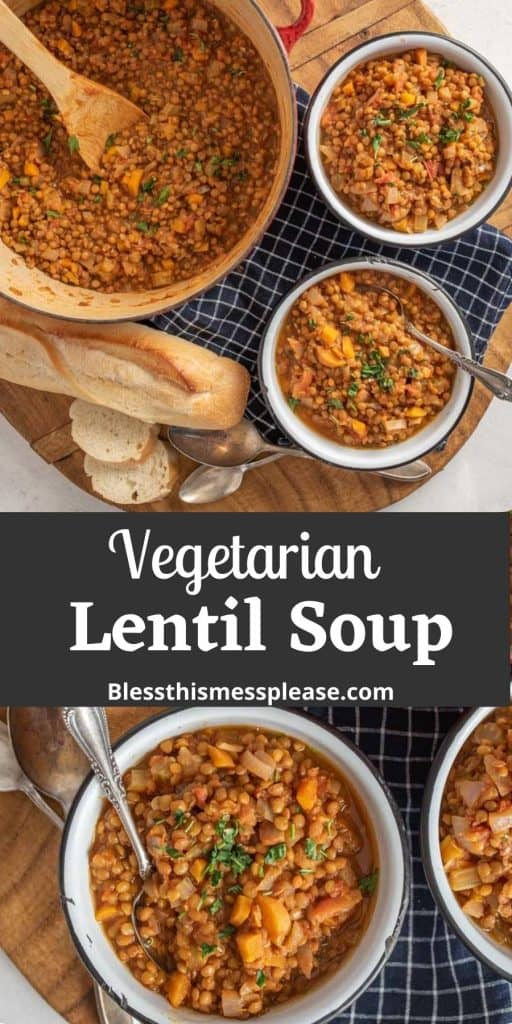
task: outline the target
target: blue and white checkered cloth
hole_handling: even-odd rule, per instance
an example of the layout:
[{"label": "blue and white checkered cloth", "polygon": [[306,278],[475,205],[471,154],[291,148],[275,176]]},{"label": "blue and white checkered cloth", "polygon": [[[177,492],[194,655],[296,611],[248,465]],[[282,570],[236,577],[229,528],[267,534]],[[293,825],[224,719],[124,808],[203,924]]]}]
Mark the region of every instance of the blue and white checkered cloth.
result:
[{"label": "blue and white checkered cloth", "polygon": [[349,708],[325,709],[308,708],[309,712],[339,728],[365,752],[389,785],[400,808],[411,843],[413,859],[413,887],[409,907],[400,936],[388,963],[369,988],[337,1021],[341,1024],[464,1024],[512,1024],[512,986],[476,960],[450,929],[437,909],[428,888],[422,868],[419,839],[420,810],[426,779],[438,746],[463,709]]},{"label": "blue and white checkered cloth", "polygon": [[489,339],[512,298],[512,241],[489,225],[483,225],[456,241],[432,249],[412,250],[383,246],[363,237],[340,224],[318,195],[308,173],[303,153],[302,126],[308,95],[300,88],[297,93],[300,124],[299,150],[291,183],[276,217],[259,245],[240,266],[202,296],[150,321],[154,326],[182,336],[245,363],[253,380],[248,413],[268,440],[283,442],[262,399],[255,369],[262,332],[271,312],[283,295],[306,274],[331,261],[363,254],[380,255],[400,260],[431,275],[449,292],[469,322],[478,356],[482,357]]}]

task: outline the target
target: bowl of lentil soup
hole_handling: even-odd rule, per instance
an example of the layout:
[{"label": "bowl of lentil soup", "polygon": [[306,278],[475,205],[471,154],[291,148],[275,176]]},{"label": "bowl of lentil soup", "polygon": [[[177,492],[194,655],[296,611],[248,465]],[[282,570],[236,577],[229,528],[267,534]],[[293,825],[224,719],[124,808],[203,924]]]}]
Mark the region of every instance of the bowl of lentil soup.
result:
[{"label": "bowl of lentil soup", "polygon": [[431,769],[424,796],[421,824],[421,840],[423,864],[433,897],[449,924],[475,956],[498,974],[512,981],[512,872],[510,856],[512,844],[512,707],[494,708],[472,708],[456,723],[441,746]]},{"label": "bowl of lentil soup", "polygon": [[[0,272],[2,294],[42,312],[79,320],[111,321],[151,316],[201,293],[237,265],[257,242],[275,214],[291,174],[296,149],[296,104],[286,54],[279,35],[255,0],[143,0],[111,4],[98,0],[27,0],[22,20],[63,63],[127,96],[145,111],[147,118],[128,131],[107,139],[99,175],[92,175],[80,159],[79,139],[68,137],[51,96],[21,63],[0,45]],[[303,28],[311,16],[312,0],[303,0]]]},{"label": "bowl of lentil soup", "polygon": [[265,400],[281,428],[295,443],[320,459],[347,468],[362,470],[386,469],[418,459],[436,446],[452,431],[465,409],[473,388],[473,379],[440,354],[408,335],[393,298],[377,291],[359,291],[359,287],[382,286],[398,294],[412,320],[423,332],[469,356],[473,351],[468,328],[453,301],[430,277],[397,261],[371,258],[340,261],[312,273],[293,287],[277,307],[267,327],[260,353],[260,380]]},{"label": "bowl of lentil soup", "polygon": [[512,182],[512,94],[505,80],[485,58],[462,43],[434,33],[405,32],[383,36],[361,45],[342,57],[326,75],[311,100],[306,123],[306,149],[311,173],[323,198],[338,217],[367,236],[394,246],[427,246],[455,238],[484,221],[502,201]]},{"label": "bowl of lentil soup", "polygon": [[[401,926],[409,893],[409,858],[403,825],[390,793],[366,758],[341,734],[305,715],[278,709],[241,709],[216,707],[165,714],[139,726],[117,745],[116,754],[141,831],[155,860],[157,892],[148,891],[141,926],[150,928],[154,943],[164,942],[174,960],[170,976],[162,978],[139,959],[119,897],[136,885],[136,873],[110,807],[106,809],[96,780],[86,779],[68,818],[62,845],[60,875],[64,912],[79,955],[95,978],[136,1017],[150,1024],[168,1024],[170,1011],[174,1021],[199,1021],[199,1011],[219,1021],[228,1016],[242,1020],[261,1013],[277,1024],[315,1024],[337,1014],[365,989],[392,951]],[[105,909],[119,883],[120,889],[113,912]],[[168,833],[165,843],[155,840],[164,828]],[[129,863],[125,871],[121,861],[128,853]]]}]

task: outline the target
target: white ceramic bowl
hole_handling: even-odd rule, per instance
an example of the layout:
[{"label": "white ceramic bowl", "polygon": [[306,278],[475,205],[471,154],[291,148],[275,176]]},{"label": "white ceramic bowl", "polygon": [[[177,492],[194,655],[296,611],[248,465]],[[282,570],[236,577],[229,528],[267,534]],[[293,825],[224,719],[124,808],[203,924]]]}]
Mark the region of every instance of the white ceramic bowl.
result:
[{"label": "white ceramic bowl", "polygon": [[494,707],[473,708],[459,720],[445,738],[432,765],[424,795],[421,824],[421,842],[423,866],[431,892],[441,912],[462,941],[476,957],[501,976],[512,982],[512,951],[497,943],[476,924],[461,908],[448,882],[442,861],[439,838],[439,822],[442,799],[449,772],[461,748],[481,722],[493,712]]},{"label": "white ceramic bowl", "polygon": [[472,343],[468,327],[452,299],[432,278],[398,261],[382,259],[378,256],[345,260],[330,264],[302,279],[281,301],[274,311],[262,339],[259,358],[260,385],[269,409],[283,431],[300,447],[322,460],[345,468],[372,471],[394,467],[420,458],[443,441],[454,428],[465,410],[473,388],[473,378],[460,369],[456,371],[450,400],[432,421],[406,440],[379,449],[344,446],[313,431],[295,415],[281,389],[277,375],[275,355],[277,343],[282,326],[292,306],[299,296],[313,284],[341,271],[371,270],[390,273],[414,283],[438,305],[451,328],[457,349],[465,355],[472,356]]},{"label": "white ceramic bowl", "polygon": [[[415,32],[400,32],[377,37],[349,51],[330,69],[317,88],[310,102],[305,127],[306,153],[310,170],[319,191],[333,212],[342,220],[364,235],[393,246],[406,246],[418,248],[454,239],[487,219],[503,199],[512,183],[512,93],[506,82],[495,68],[482,56],[462,42],[435,33]],[[447,223],[442,229],[410,234],[398,232],[369,220],[355,211],[333,189],[325,172],[319,151],[320,123],[323,112],[335,87],[356,66],[376,57],[390,55],[424,46],[430,52],[440,54],[465,70],[475,71],[485,77],[487,94],[495,116],[498,130],[498,158],[494,178],[467,211]]]},{"label": "white ceramic bowl", "polygon": [[[313,986],[303,995],[271,1009],[264,1017],[271,1024],[320,1024],[338,1013],[363,992],[384,964],[396,942],[408,901],[410,878],[409,854],[402,821],[390,793],[369,762],[343,735],[302,714],[279,709],[215,708],[184,710],[154,718],[135,729],[116,746],[117,760],[123,773],[166,738],[207,726],[241,724],[274,730],[303,740],[340,770],[359,796],[373,826],[379,861],[379,881],[374,909],[361,941],[336,972]],[[77,795],[67,820],[61,848],[60,878],[62,903],[69,927],[78,952],[88,970],[113,999],[146,1024],[206,1024],[225,1024],[225,1018],[201,1014],[186,1008],[172,1009],[165,999],[143,987],[117,958],[100,925],[96,922],[89,884],[88,853],[103,802],[98,782],[89,776]]]}]

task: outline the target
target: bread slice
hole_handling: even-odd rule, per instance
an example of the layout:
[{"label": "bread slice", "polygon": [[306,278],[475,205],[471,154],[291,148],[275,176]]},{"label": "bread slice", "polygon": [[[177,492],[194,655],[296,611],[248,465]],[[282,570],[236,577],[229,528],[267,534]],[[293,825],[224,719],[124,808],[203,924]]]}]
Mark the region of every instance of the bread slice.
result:
[{"label": "bread slice", "polygon": [[72,423],[71,432],[74,441],[85,453],[98,460],[112,464],[122,465],[128,462],[141,462],[148,456],[154,447],[158,433],[158,426],[148,424],[122,413],[78,399],[71,404],[70,413]]},{"label": "bread slice", "polygon": [[84,460],[84,470],[91,479],[93,490],[106,501],[122,505],[149,503],[163,499],[171,492],[178,477],[177,465],[170,447],[161,440],[156,440],[153,448],[147,457],[141,462],[128,463],[122,466],[115,466],[86,454]]}]

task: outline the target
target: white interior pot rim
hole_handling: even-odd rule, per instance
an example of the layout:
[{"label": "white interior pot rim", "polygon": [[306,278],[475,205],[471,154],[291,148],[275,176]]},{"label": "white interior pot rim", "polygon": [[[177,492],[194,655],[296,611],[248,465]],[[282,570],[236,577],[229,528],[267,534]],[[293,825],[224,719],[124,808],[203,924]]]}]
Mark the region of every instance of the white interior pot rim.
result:
[{"label": "white interior pot rim", "polygon": [[422,860],[428,884],[436,904],[450,926],[473,955],[500,976],[512,982],[512,951],[501,945],[485,933],[464,913],[450,887],[442,862],[439,838],[439,821],[442,798],[450,769],[461,748],[477,726],[494,711],[493,707],[476,707],[463,714],[447,734],[438,751],[430,770],[423,797],[420,832]]},{"label": "white interior pot rim", "polygon": [[[369,814],[379,851],[387,854],[386,863],[379,864],[382,878],[372,916],[353,957],[349,957],[333,975],[315,985],[313,990],[268,1011],[265,1018],[278,1024],[322,1024],[338,1013],[365,989],[390,955],[398,936],[408,902],[410,883],[410,858],[404,825],[388,788],[364,754],[341,733],[303,713],[281,709],[218,707],[166,712],[136,726],[115,745],[122,773],[166,736],[176,735],[209,725],[242,724],[279,731],[303,739],[342,772],[361,799],[369,801],[373,809]],[[88,886],[87,852],[94,825],[101,809],[102,799],[97,781],[89,775],[76,795],[65,826],[60,855],[60,884],[63,909],[77,951],[89,971],[114,1000],[147,1024],[167,1024],[170,1012],[174,1024],[200,1024],[205,1018],[194,1011],[172,1010],[169,1006],[162,1012],[163,999],[141,986],[117,959],[95,918]],[[208,1014],[211,1024],[225,1024],[224,1018]],[[345,994],[340,993],[340,971],[345,979]],[[353,986],[347,995],[347,972]],[[311,1005],[308,1012],[303,1007],[308,998]],[[367,954],[357,958],[357,949]],[[109,965],[102,971],[98,965]]]},{"label": "white interior pot rim", "polygon": [[[441,34],[417,29],[384,34],[359,44],[342,56],[326,73],[312,95],[308,108],[304,131],[306,155],[309,170],[319,192],[333,213],[361,234],[394,247],[423,248],[454,240],[484,222],[502,202],[512,183],[512,91],[502,75],[487,58],[465,43]],[[484,191],[466,211],[447,223],[441,230],[433,229],[410,235],[394,231],[368,219],[347,204],[333,189],[325,172],[318,148],[320,119],[326,104],[338,81],[342,80],[352,68],[378,54],[392,53],[433,42],[432,49],[470,63],[487,76],[489,92],[498,129],[498,161],[495,176]]]},{"label": "white interior pot rim", "polygon": [[258,371],[262,395],[272,416],[285,435],[296,445],[316,457],[341,468],[372,471],[397,467],[420,458],[444,442],[457,425],[466,410],[474,385],[474,379],[463,370],[456,370],[452,392],[448,402],[431,421],[405,441],[394,443],[381,449],[349,447],[324,437],[310,428],[295,416],[281,390],[275,366],[275,352],[280,330],[291,307],[298,297],[313,284],[340,271],[372,269],[400,276],[412,281],[440,307],[452,331],[456,347],[471,358],[474,354],[472,337],[464,316],[444,287],[428,274],[398,260],[379,256],[363,256],[337,260],[311,272],[294,284],[275,307],[264,331],[258,358]]}]

